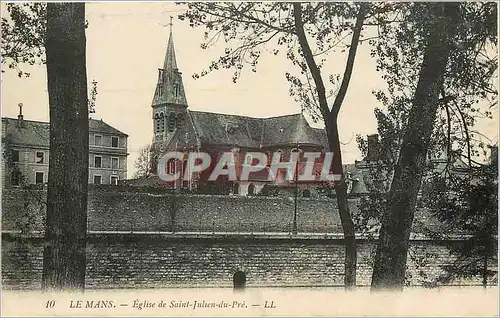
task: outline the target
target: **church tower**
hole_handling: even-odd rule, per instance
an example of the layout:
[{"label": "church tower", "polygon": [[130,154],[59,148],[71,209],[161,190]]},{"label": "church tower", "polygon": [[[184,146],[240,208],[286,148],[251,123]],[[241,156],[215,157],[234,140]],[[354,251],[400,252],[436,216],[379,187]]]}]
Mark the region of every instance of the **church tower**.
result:
[{"label": "church tower", "polygon": [[187,118],[187,108],[188,106],[182,79],[182,73],[178,70],[174,47],[172,31],[172,16],[170,22],[170,33],[165,57],[163,67],[158,69],[158,79],[152,103],[153,121],[153,127],[154,135],[153,142],[156,144],[168,144],[174,135],[177,129],[181,128],[186,124]]}]

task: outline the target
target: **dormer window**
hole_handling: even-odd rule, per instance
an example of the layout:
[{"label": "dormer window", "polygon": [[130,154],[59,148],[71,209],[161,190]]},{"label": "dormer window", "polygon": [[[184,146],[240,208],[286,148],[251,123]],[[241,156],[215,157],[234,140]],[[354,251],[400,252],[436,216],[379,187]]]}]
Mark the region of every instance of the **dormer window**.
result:
[{"label": "dormer window", "polygon": [[164,70],[162,69],[158,69],[158,81],[159,85],[161,83],[163,83],[163,78]]},{"label": "dormer window", "polygon": [[228,122],[230,123],[226,123],[226,128],[225,128],[227,133],[229,134],[233,134],[235,133],[237,128],[238,128],[238,125],[235,123]]},{"label": "dormer window", "polygon": [[175,83],[174,86],[174,96],[177,97],[179,96],[180,92],[180,85],[177,83]]}]

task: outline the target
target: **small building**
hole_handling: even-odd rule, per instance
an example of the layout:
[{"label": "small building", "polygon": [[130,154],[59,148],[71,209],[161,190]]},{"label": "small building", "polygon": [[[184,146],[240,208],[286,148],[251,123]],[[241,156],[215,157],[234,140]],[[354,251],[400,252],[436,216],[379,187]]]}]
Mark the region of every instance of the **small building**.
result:
[{"label": "small building", "polygon": [[[47,122],[26,120],[21,113],[17,118],[2,117],[2,188],[7,188],[35,184],[44,184],[48,182],[49,162],[49,140],[50,124]],[[89,183],[100,184],[118,184],[118,180],[127,179],[127,141],[128,135],[113,127],[101,120],[89,119]]]}]

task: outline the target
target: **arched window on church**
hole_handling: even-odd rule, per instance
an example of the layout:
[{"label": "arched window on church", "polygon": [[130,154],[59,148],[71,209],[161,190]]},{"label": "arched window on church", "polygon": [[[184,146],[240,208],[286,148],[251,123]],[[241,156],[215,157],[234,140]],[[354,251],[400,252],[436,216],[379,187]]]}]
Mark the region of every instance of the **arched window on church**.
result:
[{"label": "arched window on church", "polygon": [[163,112],[160,112],[159,120],[160,122],[160,132],[164,132],[165,128],[165,123],[164,116]]},{"label": "arched window on church", "polygon": [[182,167],[181,177],[183,178],[186,172],[187,166],[187,160],[185,160],[187,159],[183,160]]},{"label": "arched window on church", "polygon": [[176,172],[176,159],[174,158],[172,158],[167,161],[167,165],[166,169],[167,174],[175,174]]},{"label": "arched window on church", "polygon": [[178,115],[177,113],[176,122],[176,127],[177,129],[181,129],[183,125],[184,119],[184,118],[183,114],[179,113]]},{"label": "arched window on church", "polygon": [[158,133],[160,132],[160,120],[159,115],[157,112],[154,117],[155,125],[155,132]]},{"label": "arched window on church", "polygon": [[176,117],[175,113],[171,112],[169,115],[168,120],[168,129],[171,133],[172,132],[175,130],[176,126]]}]

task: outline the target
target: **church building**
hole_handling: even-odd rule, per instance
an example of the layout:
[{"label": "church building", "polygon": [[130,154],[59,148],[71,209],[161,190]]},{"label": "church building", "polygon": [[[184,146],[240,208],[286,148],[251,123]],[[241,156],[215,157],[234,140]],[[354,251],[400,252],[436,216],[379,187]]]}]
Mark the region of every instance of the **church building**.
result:
[{"label": "church building", "polygon": [[[274,152],[280,152],[284,155],[282,161],[287,161],[286,156],[292,151],[311,151],[322,152],[328,149],[327,137],[324,129],[318,129],[311,127],[301,113],[275,117],[258,118],[228,114],[222,114],[190,110],[181,72],[178,68],[177,64],[172,31],[170,31],[167,49],[162,68],[158,68],[158,76],[157,83],[152,101],[152,125],[154,135],[151,151],[153,157],[152,172],[156,174],[156,161],[166,151],[177,151],[186,153],[186,159],[182,162],[174,161],[167,163],[168,173],[179,172],[184,176],[187,160],[187,154],[194,151],[201,151],[213,154],[232,151],[237,165],[253,162],[246,153],[255,151],[267,153],[269,158]],[[265,171],[250,176],[248,181],[226,183],[218,192],[245,195],[257,194],[265,185],[271,183],[267,179],[267,175]],[[221,182],[210,184],[202,174],[196,178],[185,181],[180,180],[170,186],[177,188],[183,188],[203,190],[204,187],[221,187]],[[276,181],[283,181],[286,171],[280,168]],[[293,187],[293,182],[280,182],[285,186]]]}]

